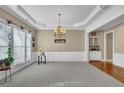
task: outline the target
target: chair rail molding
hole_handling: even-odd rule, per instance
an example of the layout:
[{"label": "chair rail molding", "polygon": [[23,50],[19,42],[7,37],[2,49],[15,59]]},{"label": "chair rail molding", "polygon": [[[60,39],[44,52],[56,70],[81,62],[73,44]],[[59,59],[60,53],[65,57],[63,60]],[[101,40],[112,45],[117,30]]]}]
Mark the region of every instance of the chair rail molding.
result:
[{"label": "chair rail molding", "polygon": [[[81,62],[85,62],[85,52],[81,51],[83,52],[61,52],[57,51],[59,52],[45,52],[46,58],[47,61],[50,62],[48,61],[52,62],[56,61],[61,62],[75,62],[76,61]],[[36,52],[37,56],[41,53],[37,52]]]}]

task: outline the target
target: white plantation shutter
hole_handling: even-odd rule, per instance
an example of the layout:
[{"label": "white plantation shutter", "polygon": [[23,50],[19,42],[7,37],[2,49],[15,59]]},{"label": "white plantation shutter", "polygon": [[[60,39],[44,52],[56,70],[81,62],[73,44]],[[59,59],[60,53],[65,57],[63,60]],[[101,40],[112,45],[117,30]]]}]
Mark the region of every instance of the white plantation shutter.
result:
[{"label": "white plantation shutter", "polygon": [[0,59],[4,59],[6,57],[7,47],[8,49],[8,45],[9,39],[8,41],[8,36],[11,30],[9,26],[7,24],[0,22]]},{"label": "white plantation shutter", "polygon": [[26,34],[26,61],[32,60],[31,59],[31,46],[32,48],[31,43],[31,38],[32,40],[31,34],[32,33],[28,32]]},{"label": "white plantation shutter", "polygon": [[20,29],[15,28],[12,30],[14,30],[13,34],[14,32],[14,60],[15,58],[14,63],[15,65],[18,64],[25,62],[25,32]]},{"label": "white plantation shutter", "polygon": [[31,45],[32,38],[32,34],[29,32],[25,30],[25,31],[22,30],[18,27],[12,24],[8,26],[8,24],[7,24],[5,19],[4,21],[6,22],[4,22],[0,20],[0,60],[5,58],[7,56],[6,52],[7,52],[9,40],[8,37],[9,33],[12,37],[11,39],[12,45],[12,55],[14,58],[14,65],[15,65],[26,62],[27,61],[31,60],[31,51],[32,43]]}]

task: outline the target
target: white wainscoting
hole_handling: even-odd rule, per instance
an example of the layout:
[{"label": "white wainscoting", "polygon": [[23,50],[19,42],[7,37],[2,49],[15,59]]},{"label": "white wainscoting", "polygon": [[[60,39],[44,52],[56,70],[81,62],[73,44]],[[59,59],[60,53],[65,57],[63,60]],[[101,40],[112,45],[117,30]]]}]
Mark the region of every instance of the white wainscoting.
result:
[{"label": "white wainscoting", "polygon": [[[47,61],[54,62],[54,61],[63,62],[71,62],[80,61],[85,62],[85,53],[83,52],[45,52],[47,59]],[[36,53],[38,57],[39,53],[39,52]]]},{"label": "white wainscoting", "polygon": [[113,58],[113,62],[114,64],[119,66],[124,67],[124,54],[116,53],[115,53]]}]

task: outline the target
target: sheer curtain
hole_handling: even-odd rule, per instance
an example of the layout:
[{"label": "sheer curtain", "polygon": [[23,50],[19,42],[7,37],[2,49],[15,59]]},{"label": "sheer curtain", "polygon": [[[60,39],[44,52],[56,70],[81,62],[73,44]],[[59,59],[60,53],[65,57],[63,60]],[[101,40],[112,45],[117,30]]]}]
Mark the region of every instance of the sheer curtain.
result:
[{"label": "sheer curtain", "polygon": [[8,41],[8,36],[11,30],[9,26],[7,24],[0,22],[0,59],[4,59],[6,57],[7,47],[8,49],[8,45],[9,39]]},{"label": "sheer curtain", "polygon": [[15,65],[25,62],[25,32],[20,29],[16,28],[13,28],[14,44],[14,57],[15,61],[14,59],[14,65]]}]

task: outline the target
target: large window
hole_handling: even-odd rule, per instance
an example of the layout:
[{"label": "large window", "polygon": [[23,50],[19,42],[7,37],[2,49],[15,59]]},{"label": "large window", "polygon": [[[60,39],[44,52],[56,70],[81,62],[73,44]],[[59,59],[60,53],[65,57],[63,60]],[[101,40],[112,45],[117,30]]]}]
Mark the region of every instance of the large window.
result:
[{"label": "large window", "polygon": [[26,34],[26,61],[32,60],[31,59],[31,34],[32,33],[28,32]]},{"label": "large window", "polygon": [[8,41],[8,36],[11,30],[9,26],[8,25],[3,23],[4,22],[0,22],[0,59],[2,59],[6,57],[7,47],[8,49],[8,45],[9,39]]},{"label": "large window", "polygon": [[21,63],[25,62],[25,32],[20,29],[14,28],[13,31],[14,35],[13,33],[14,39],[14,59],[15,59],[14,63],[15,65]]},{"label": "large window", "polygon": [[1,21],[0,22],[0,59],[4,59],[6,56],[6,54],[8,46],[9,40],[8,38],[9,34],[12,36],[11,40],[13,47],[12,45],[13,50],[14,64],[15,65],[26,62],[27,61],[31,60],[31,46],[32,48],[31,43],[31,38],[32,40],[31,35],[31,33],[27,31],[21,29],[13,25],[9,26],[5,23]]}]

